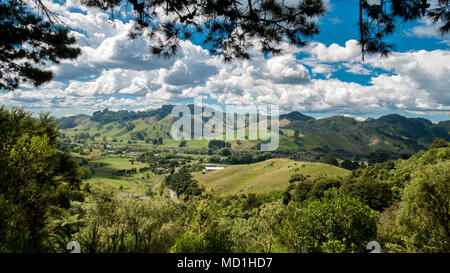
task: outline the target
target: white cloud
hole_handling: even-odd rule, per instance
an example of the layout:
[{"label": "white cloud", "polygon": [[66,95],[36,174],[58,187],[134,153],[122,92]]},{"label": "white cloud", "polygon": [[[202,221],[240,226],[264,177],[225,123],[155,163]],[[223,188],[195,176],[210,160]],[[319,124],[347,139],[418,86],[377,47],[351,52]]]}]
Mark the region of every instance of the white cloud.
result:
[{"label": "white cloud", "polygon": [[440,36],[437,31],[436,26],[432,25],[419,25],[421,26],[416,26],[411,29],[412,34],[421,38],[439,38]]},{"label": "white cloud", "polygon": [[450,47],[450,40],[444,40],[438,43],[440,44],[444,44],[449,47]]},{"label": "white cloud", "polygon": [[326,64],[322,64],[321,63],[317,64],[313,64],[313,67],[312,72],[315,74],[322,74],[326,75],[327,78],[330,78],[332,74],[332,72],[334,72],[338,69],[334,67],[334,66]]},{"label": "white cloud", "polygon": [[319,61],[324,62],[333,62],[348,61],[360,55],[360,48],[358,44],[358,41],[354,40],[350,40],[345,43],[345,46],[341,46],[335,43],[332,44],[328,47],[321,43],[312,43],[309,47],[304,50],[308,52]]},{"label": "white cloud", "polygon": [[[388,58],[381,59],[376,57],[371,57],[366,62],[373,67],[380,68],[395,73],[395,76],[374,78],[373,81],[379,85],[391,85],[400,88],[399,81],[402,87],[407,87],[410,91],[405,90],[405,94],[413,96],[423,93],[427,96],[429,103],[444,105],[448,107],[450,104],[450,51],[446,50],[438,50],[430,51],[420,50],[420,51],[401,53],[394,53]],[[422,108],[427,108],[423,102],[421,102]]]},{"label": "white cloud", "polygon": [[339,24],[343,22],[337,17],[332,17],[334,18],[329,18],[329,21],[333,23],[334,24]]},{"label": "white cloud", "polygon": [[358,75],[369,75],[373,72],[370,70],[364,65],[360,63],[344,63],[343,66],[347,68],[346,72]]},{"label": "white cloud", "polygon": [[249,62],[245,69],[247,73],[258,79],[270,80],[270,81],[281,84],[302,84],[306,83],[310,80],[308,71],[303,65],[299,64],[294,55],[290,54],[285,55],[273,57],[267,60],[260,58]]}]

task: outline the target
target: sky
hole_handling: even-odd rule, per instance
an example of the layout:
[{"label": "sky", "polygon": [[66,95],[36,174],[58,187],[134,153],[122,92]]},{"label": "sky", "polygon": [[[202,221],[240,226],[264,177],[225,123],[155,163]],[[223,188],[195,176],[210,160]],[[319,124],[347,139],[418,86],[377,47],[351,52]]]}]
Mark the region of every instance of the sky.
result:
[{"label": "sky", "polygon": [[58,1],[44,0],[45,4],[56,12],[77,38],[83,53],[78,59],[50,66],[56,76],[52,81],[38,88],[24,86],[13,92],[0,91],[0,105],[19,106],[36,113],[48,112],[56,116],[67,116],[77,114],[87,114],[107,108],[111,110],[143,110],[167,104],[192,103],[194,97],[202,97],[206,104],[258,105],[277,104],[281,112],[297,111],[316,117],[346,115],[361,119],[395,113],[410,117],[423,117],[435,122],[450,119],[450,36],[439,37],[435,26],[425,20],[419,22],[404,24],[390,40],[397,46],[391,56],[381,59],[379,55],[368,56],[363,63],[358,43],[358,7],[354,0],[332,0],[327,3],[327,12],[319,21],[321,33],[311,38],[307,46],[299,48],[282,43],[283,54],[276,56],[264,56],[257,50],[252,50],[252,60],[238,60],[225,64],[218,56],[211,56],[199,41],[182,41],[179,52],[175,58],[162,58],[149,54],[150,41],[143,37],[132,41],[127,38],[128,31],[132,24],[128,17],[112,20],[109,15],[97,9],[80,6],[77,0]]}]

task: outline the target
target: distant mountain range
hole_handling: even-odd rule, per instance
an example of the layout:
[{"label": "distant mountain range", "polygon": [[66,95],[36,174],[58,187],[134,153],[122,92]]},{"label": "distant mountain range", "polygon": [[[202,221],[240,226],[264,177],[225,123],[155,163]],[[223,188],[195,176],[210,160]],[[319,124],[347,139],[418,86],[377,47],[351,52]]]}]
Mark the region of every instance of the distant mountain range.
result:
[{"label": "distant mountain range", "polygon": [[327,152],[362,154],[367,154],[374,152],[381,151],[400,154],[412,154],[421,149],[427,149],[435,138],[442,138],[450,141],[450,121],[445,121],[435,124],[426,119],[418,118],[409,118],[396,114],[391,114],[375,119],[368,119],[364,121],[359,121],[350,117],[340,116],[335,116],[327,118],[305,120],[304,116],[299,120],[286,118],[289,121],[284,123],[282,128],[294,131],[294,135],[298,134],[300,137],[294,137],[299,145],[310,146],[316,145],[318,149],[323,149]]},{"label": "distant mountain range", "polygon": [[[296,111],[290,113],[280,115],[280,149],[319,153],[329,153],[346,156],[351,155],[367,155],[373,152],[386,152],[394,154],[413,154],[422,149],[427,149],[435,138],[442,138],[450,142],[450,120],[440,122],[435,124],[424,118],[409,118],[396,114],[391,114],[375,119],[368,119],[363,122],[350,117],[338,116],[316,119]],[[137,112],[124,110],[115,112],[107,109],[93,113],[93,115],[79,115],[57,119],[58,123],[64,131],[71,133],[86,133],[111,137],[123,140],[141,140],[160,137],[170,139],[170,129],[174,120],[170,114],[174,105],[165,105],[160,108]],[[196,106],[188,105],[192,112]]]}]

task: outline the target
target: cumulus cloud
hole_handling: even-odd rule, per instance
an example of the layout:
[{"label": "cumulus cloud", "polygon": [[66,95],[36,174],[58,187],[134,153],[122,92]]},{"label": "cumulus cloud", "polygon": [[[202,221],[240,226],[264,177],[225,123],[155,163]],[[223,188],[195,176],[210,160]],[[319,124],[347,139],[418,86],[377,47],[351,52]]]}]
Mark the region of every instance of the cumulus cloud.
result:
[{"label": "cumulus cloud", "polygon": [[163,75],[163,82],[167,83],[167,84],[176,86],[191,85],[201,84],[212,75],[217,74],[217,69],[215,66],[211,65],[201,62],[196,62],[191,64],[184,62],[181,60],[177,60],[171,69],[166,71],[168,72]]},{"label": "cumulus cloud", "polygon": [[[445,106],[450,105],[450,51],[446,50],[438,50],[430,51],[420,50],[420,51],[401,53],[394,53],[388,58],[381,59],[373,57],[367,60],[372,67],[381,68],[396,74],[393,76],[382,76],[373,79],[373,82],[386,88],[390,86],[392,90],[401,88],[402,87],[409,88],[410,92],[404,93],[413,96],[423,93],[427,96],[429,103],[439,104]],[[399,81],[402,86],[397,86]]]},{"label": "cumulus cloud", "polygon": [[245,69],[252,76],[258,79],[270,80],[275,83],[284,84],[302,84],[307,83],[310,79],[308,70],[302,65],[298,63],[298,61],[293,54],[287,54],[280,56],[276,56],[266,60],[262,58],[249,62]]},{"label": "cumulus cloud", "polygon": [[368,67],[360,63],[345,63],[342,65],[348,69],[344,70],[349,73],[355,74],[358,75],[369,75],[373,72],[371,70],[367,68]]},{"label": "cumulus cloud", "polygon": [[319,61],[324,62],[335,62],[348,61],[360,55],[360,48],[358,45],[358,41],[354,40],[350,40],[345,43],[345,46],[341,46],[335,43],[334,43],[327,47],[327,46],[321,43],[312,43],[308,48],[304,49]]},{"label": "cumulus cloud", "polygon": [[322,74],[326,75],[327,78],[330,78],[332,74],[332,72],[334,72],[338,69],[334,67],[334,66],[326,64],[318,63],[320,64],[313,64],[312,72],[315,74]]},{"label": "cumulus cloud", "polygon": [[[394,54],[389,58],[369,57],[364,65],[352,57],[350,62],[339,61],[338,63],[321,63],[317,61],[306,60],[311,65],[313,74],[327,74],[327,80],[311,79],[303,84],[286,85],[275,81],[270,77],[260,77],[259,73],[255,73],[255,63],[249,62],[234,65],[232,69],[224,69],[216,76],[210,77],[203,90],[221,103],[276,103],[286,110],[298,110],[319,112],[348,113],[366,113],[376,109],[393,109],[411,110],[415,109],[440,110],[450,109],[448,86],[450,86],[449,52],[441,50],[421,51]],[[343,81],[330,78],[329,74],[337,70],[340,66],[351,73],[365,75],[373,75],[368,85]],[[386,72],[379,75],[374,73],[374,69]],[[347,42],[347,48],[351,46],[352,42]],[[319,45],[318,48],[326,48]],[[346,56],[357,56],[350,54]],[[323,54],[322,58],[328,54]]]}]

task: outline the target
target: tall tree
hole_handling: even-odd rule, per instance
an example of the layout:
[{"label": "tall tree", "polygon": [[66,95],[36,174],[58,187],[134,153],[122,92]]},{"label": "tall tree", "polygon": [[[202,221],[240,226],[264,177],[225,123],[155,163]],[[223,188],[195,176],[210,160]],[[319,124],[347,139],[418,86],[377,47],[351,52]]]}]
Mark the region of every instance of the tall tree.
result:
[{"label": "tall tree", "polygon": [[12,90],[17,88],[21,82],[27,82],[37,86],[49,81],[53,78],[53,72],[45,67],[50,63],[58,63],[62,60],[67,59],[74,59],[81,54],[81,50],[74,46],[76,39],[70,35],[68,29],[61,25],[55,14],[42,4],[41,0],[34,0],[35,6],[29,5],[30,1],[16,0],[0,2],[0,43],[0,89]]},{"label": "tall tree", "polygon": [[295,5],[288,5],[283,1],[269,0],[265,1],[209,0],[169,0],[147,1],[131,0],[127,1],[113,0],[82,0],[83,3],[89,6],[95,6],[113,12],[119,8],[130,7],[135,21],[134,27],[130,33],[131,38],[146,35],[158,41],[151,47],[152,52],[164,56],[171,56],[176,53],[181,39],[188,39],[195,35],[200,38],[212,54],[221,54],[227,62],[235,58],[250,59],[249,49],[257,45],[265,53],[278,53],[282,50],[278,45],[280,41],[285,40],[294,45],[301,46],[305,44],[305,39],[319,32],[316,19],[326,11],[323,1],[319,0],[300,1]]},{"label": "tall tree", "polygon": [[76,161],[72,159],[69,153],[61,153],[56,150],[58,143],[57,137],[58,133],[54,120],[46,115],[36,119],[21,109],[6,109],[0,106],[0,252],[39,252],[47,250],[49,246],[46,242],[49,231],[46,227],[53,208],[70,208],[70,200],[75,198],[80,184],[78,165]]}]

